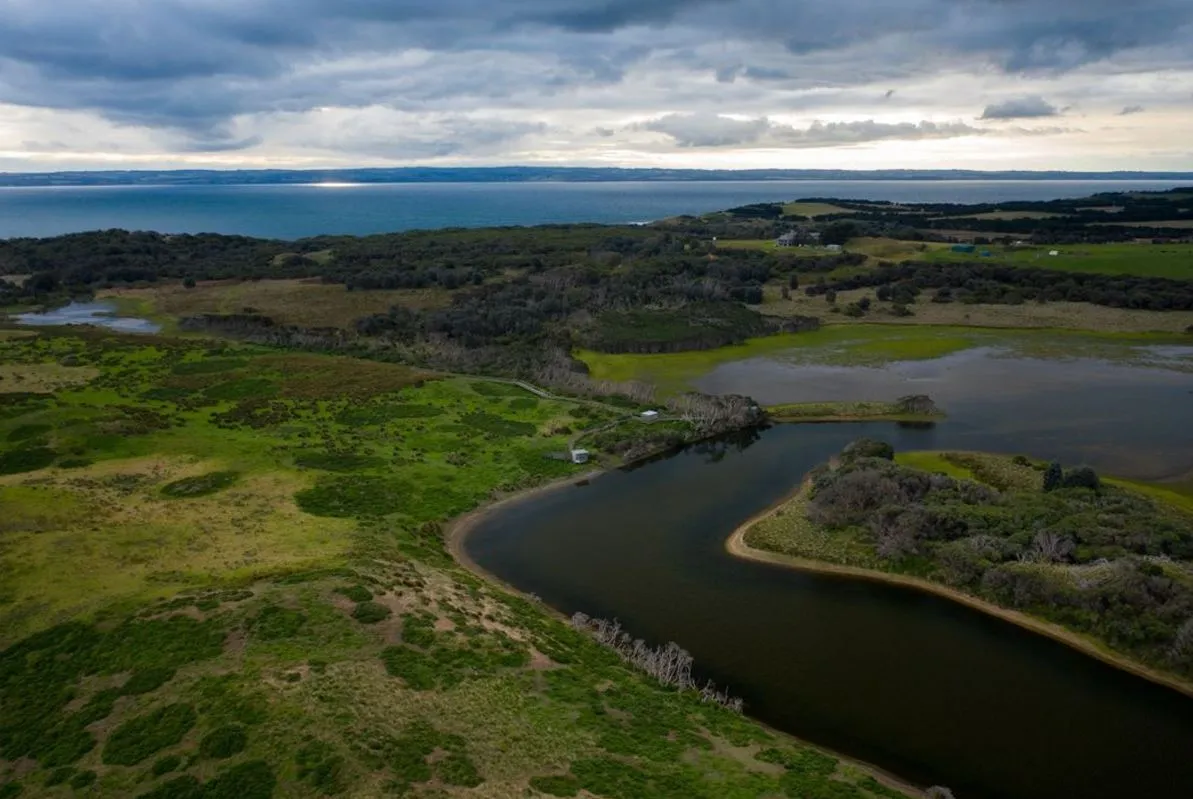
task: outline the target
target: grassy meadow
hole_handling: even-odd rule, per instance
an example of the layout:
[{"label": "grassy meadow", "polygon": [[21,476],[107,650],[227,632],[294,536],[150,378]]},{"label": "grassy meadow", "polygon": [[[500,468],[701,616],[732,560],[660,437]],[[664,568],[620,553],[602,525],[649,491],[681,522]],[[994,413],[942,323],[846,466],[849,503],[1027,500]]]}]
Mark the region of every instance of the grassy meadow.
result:
[{"label": "grassy meadow", "polygon": [[459,567],[445,549],[442,524],[494,498],[590,469],[545,456],[564,450],[573,436],[616,420],[618,410],[538,398],[503,382],[442,377],[395,365],[200,341],[47,329],[36,335],[0,336],[0,680],[0,796],[190,799],[345,796],[476,797],[598,796],[619,799],[662,797],[894,797],[904,795],[851,767],[691,694],[664,689],[533,602],[510,595]]},{"label": "grassy meadow", "polygon": [[383,313],[396,306],[424,309],[442,307],[449,301],[449,292],[442,289],[421,289],[350,291],[342,284],[324,283],[318,279],[244,280],[202,281],[192,288],[186,288],[179,282],[166,282],[146,288],[119,288],[98,292],[98,299],[114,302],[123,315],[144,317],[169,325],[181,317],[203,314],[261,313],[284,325],[350,329],[356,320],[372,314]]},{"label": "grassy meadow", "polygon": [[[1096,357],[1128,362],[1148,362],[1150,345],[1187,344],[1187,335],[1174,333],[1098,332],[1045,329],[1002,329],[941,325],[897,325],[862,323],[827,326],[815,331],[750,339],[743,344],[707,350],[660,354],[612,354],[583,350],[575,354],[588,365],[593,378],[620,381],[635,380],[655,384],[664,394],[690,389],[693,382],[722,364],[760,357],[773,358],[787,363],[856,366],[877,366],[898,361],[935,359],[977,347],[995,347],[1031,357]],[[1187,368],[1193,369],[1193,362],[1186,360]]]},{"label": "grassy meadow", "polygon": [[[978,246],[975,254],[956,253],[947,248],[930,248],[919,253],[915,258],[932,262],[963,263],[972,261],[1009,263],[1015,265],[1064,271],[1103,274],[1117,274],[1185,280],[1193,280],[1193,245],[1176,243],[1160,244],[1132,242],[1128,243],[1098,244],[1048,245],[1026,247]],[[991,252],[990,258],[980,255],[983,250]],[[1058,251],[1058,256],[1048,255],[1052,251]]]}]

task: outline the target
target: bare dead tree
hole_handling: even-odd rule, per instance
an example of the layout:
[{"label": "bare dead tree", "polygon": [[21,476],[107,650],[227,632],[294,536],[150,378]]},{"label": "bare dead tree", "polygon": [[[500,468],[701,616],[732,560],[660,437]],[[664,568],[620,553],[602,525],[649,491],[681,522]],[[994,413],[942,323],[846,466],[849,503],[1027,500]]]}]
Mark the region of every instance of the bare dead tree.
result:
[{"label": "bare dead tree", "polygon": [[942,786],[932,786],[925,791],[924,795],[925,799],[956,799],[953,793],[949,788]]},{"label": "bare dead tree", "polygon": [[617,620],[594,619],[582,613],[575,613],[570,621],[574,628],[591,636],[600,644],[611,649],[625,662],[651,676],[663,684],[684,691],[698,692],[702,701],[715,703],[735,712],[742,712],[743,703],[741,699],[729,696],[727,692],[720,690],[710,681],[701,686],[697,685],[692,675],[693,659],[689,653],[673,641],[662,646],[652,647],[641,639],[632,639]]},{"label": "bare dead tree", "polygon": [[1169,652],[1171,658],[1178,663],[1193,663],[1193,616],[1179,627]]}]

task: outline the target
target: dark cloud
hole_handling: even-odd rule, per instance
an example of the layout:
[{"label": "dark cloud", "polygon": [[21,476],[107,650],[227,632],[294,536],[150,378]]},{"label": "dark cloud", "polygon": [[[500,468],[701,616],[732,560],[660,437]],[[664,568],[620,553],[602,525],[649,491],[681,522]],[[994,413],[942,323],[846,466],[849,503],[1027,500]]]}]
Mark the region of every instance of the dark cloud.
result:
[{"label": "dark cloud", "polygon": [[1131,115],[1144,112],[1146,109],[1141,105],[1130,105],[1123,108],[1118,114],[1121,116]]},{"label": "dark cloud", "polygon": [[1047,101],[1042,97],[1036,95],[1010,99],[999,103],[988,105],[981,116],[982,120],[1000,120],[1023,119],[1051,117],[1060,115],[1061,110]]},{"label": "dark cloud", "polygon": [[[336,0],[9,0],[0,3],[0,102],[43,108],[94,111],[121,125],[143,126],[183,134],[194,148],[236,148],[253,137],[230,123],[243,116],[306,111],[327,106],[464,113],[472,109],[499,107],[518,113],[569,102],[579,91],[617,85],[633,71],[657,69],[663,64],[703,77],[673,91],[688,104],[664,105],[661,97],[618,96],[620,106],[654,113],[657,107],[695,113],[712,75],[716,91],[756,100],[755,114],[769,96],[786,109],[781,92],[865,87],[872,104],[879,81],[913,80],[922,74],[965,73],[1060,76],[1074,69],[1129,56],[1117,70],[1147,72],[1156,63],[1167,69],[1193,68],[1193,3],[1188,0],[908,0],[803,0],[797,4],[770,0]],[[683,139],[690,142],[751,137],[758,126],[705,114]],[[1057,109],[1038,97],[990,105],[984,120],[1055,116]]]}]

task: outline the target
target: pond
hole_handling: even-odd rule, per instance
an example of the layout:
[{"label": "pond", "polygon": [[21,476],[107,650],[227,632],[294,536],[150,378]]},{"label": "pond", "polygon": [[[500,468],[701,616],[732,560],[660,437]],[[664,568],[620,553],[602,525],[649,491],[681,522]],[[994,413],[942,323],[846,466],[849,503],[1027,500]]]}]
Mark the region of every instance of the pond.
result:
[{"label": "pond", "polygon": [[948,784],[960,799],[1193,797],[1193,700],[1103,664],[1053,641],[943,599],[892,586],[799,572],[730,558],[723,542],[736,526],[789,492],[807,471],[861,435],[882,437],[901,449],[989,449],[1090,464],[1124,476],[1159,479],[1193,472],[1193,374],[1088,360],[1047,361],[997,359],[980,352],[919,364],[835,371],[778,364],[728,365],[704,387],[743,391],[770,403],[833,396],[854,400],[888,388],[896,396],[921,380],[936,380],[929,392],[950,414],[948,420],[927,429],[880,423],[782,426],[754,435],[689,448],[680,454],[500,509],[476,528],[466,543],[467,551],[483,568],[562,611],[619,618],[631,632],[655,641],[675,640],[692,652],[701,671],[746,700],[748,713],[781,729],[925,784]]},{"label": "pond", "polygon": [[117,309],[113,304],[100,301],[94,302],[73,302],[59,308],[42,312],[18,314],[15,318],[19,324],[35,326],[80,325],[85,324],[98,326],[122,332],[141,333],[158,333],[162,326],[148,320],[139,318],[116,316]]}]

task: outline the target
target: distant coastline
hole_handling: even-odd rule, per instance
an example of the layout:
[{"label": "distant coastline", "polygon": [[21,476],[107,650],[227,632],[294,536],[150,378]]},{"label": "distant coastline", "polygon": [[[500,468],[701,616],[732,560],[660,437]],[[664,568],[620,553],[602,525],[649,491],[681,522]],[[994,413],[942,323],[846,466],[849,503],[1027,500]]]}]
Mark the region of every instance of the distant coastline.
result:
[{"label": "distant coastline", "polygon": [[1134,171],[1094,172],[1042,171],[916,170],[900,169],[878,170],[774,169],[724,170],[634,168],[509,166],[505,167],[413,167],[305,170],[131,170],[0,173],[0,187],[104,186],[269,185],[342,184],[565,182],[756,181],[1039,181],[1122,180],[1193,181],[1193,172],[1156,172]]}]

